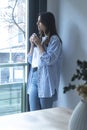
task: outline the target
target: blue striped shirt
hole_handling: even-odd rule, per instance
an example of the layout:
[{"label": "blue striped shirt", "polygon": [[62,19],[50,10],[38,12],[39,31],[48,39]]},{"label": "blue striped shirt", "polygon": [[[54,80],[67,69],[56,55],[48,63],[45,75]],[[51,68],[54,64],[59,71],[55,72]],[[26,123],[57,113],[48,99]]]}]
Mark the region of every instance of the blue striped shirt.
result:
[{"label": "blue striped shirt", "polygon": [[[39,80],[38,87],[38,96],[41,98],[47,97],[51,97],[55,92],[55,90],[58,91],[59,84],[60,78],[60,74],[62,59],[62,44],[61,44],[59,39],[57,35],[52,35],[54,36],[51,36],[48,46],[46,47],[44,52],[40,55],[40,59],[38,67],[38,79],[39,77],[38,82]],[[28,93],[29,93],[31,85],[32,72],[32,68],[31,71],[29,75],[28,86]],[[28,55],[28,61],[30,64],[32,60],[32,56],[30,55]]]}]

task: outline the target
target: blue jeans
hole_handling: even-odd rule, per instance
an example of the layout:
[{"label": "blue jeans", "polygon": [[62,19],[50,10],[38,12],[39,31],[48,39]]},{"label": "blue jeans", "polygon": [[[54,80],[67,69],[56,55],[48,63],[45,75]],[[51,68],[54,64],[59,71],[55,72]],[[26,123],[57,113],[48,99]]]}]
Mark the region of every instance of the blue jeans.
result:
[{"label": "blue jeans", "polygon": [[38,80],[37,71],[35,71],[34,73],[33,71],[32,83],[31,90],[29,95],[29,99],[30,111],[38,110],[43,109],[52,108],[53,103],[56,96],[57,96],[56,92],[54,96],[53,94],[53,97],[47,98],[39,98],[38,95]]}]

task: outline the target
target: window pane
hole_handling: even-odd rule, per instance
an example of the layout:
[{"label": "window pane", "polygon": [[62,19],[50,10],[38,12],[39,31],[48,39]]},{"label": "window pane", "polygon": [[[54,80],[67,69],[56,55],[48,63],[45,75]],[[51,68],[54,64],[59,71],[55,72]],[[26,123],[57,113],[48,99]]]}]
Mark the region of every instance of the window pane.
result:
[{"label": "window pane", "polygon": [[17,84],[5,84],[1,86],[0,87],[0,116],[3,115],[11,114],[16,113],[20,113],[21,111],[21,105],[22,93],[21,89],[22,91],[21,87],[22,89],[22,84],[21,84],[15,83]]},{"label": "window pane", "polygon": [[[0,0],[0,39],[0,64],[5,64],[10,63],[14,64],[15,63],[17,64],[26,62],[26,55],[27,49],[26,51],[27,46],[25,38],[26,22],[26,1],[28,0]],[[25,85],[24,81],[25,75],[24,76],[25,70],[25,66],[19,65],[15,65],[17,66],[5,67],[0,67],[0,115],[15,113],[21,112],[22,110],[23,91]]]},{"label": "window pane", "polygon": [[[0,0],[0,35],[1,33],[0,41],[1,45],[0,43],[0,63],[8,63],[6,62],[10,63],[13,62],[11,63],[18,62],[24,62],[25,60],[25,51],[26,53],[25,47],[26,49],[25,44],[25,27],[26,29],[25,21],[26,17],[25,19],[26,13],[25,8],[26,0],[4,0],[6,1]],[[3,55],[3,59],[2,57]]]}]

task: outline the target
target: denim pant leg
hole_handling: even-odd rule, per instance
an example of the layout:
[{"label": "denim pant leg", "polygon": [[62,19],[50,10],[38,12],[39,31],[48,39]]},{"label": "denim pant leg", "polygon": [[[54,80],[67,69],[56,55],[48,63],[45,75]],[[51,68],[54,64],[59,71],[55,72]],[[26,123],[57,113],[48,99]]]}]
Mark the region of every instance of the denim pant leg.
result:
[{"label": "denim pant leg", "polygon": [[40,98],[40,102],[41,108],[42,109],[52,108],[53,107],[53,103],[55,100],[57,96],[57,92],[55,92],[55,93],[52,97],[46,98]]},{"label": "denim pant leg", "polygon": [[30,92],[29,97],[30,111],[37,110],[41,109],[40,108],[40,101],[38,97],[38,81],[37,83],[38,79],[37,76],[38,78],[37,73],[37,72],[36,70],[33,74],[32,81],[31,91]]}]

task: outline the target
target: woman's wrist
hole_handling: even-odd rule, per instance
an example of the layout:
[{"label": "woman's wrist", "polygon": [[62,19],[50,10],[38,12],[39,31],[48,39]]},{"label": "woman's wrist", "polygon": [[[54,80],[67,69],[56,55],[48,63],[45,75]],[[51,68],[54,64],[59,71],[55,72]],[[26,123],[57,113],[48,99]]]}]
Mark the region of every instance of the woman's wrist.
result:
[{"label": "woman's wrist", "polygon": [[34,47],[34,44],[32,42],[30,49],[29,54],[32,55]]}]

